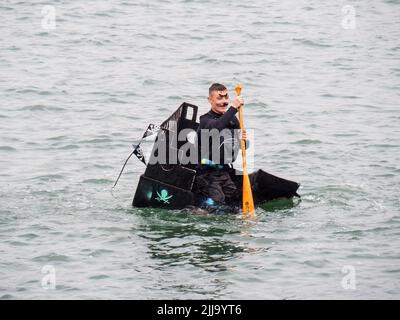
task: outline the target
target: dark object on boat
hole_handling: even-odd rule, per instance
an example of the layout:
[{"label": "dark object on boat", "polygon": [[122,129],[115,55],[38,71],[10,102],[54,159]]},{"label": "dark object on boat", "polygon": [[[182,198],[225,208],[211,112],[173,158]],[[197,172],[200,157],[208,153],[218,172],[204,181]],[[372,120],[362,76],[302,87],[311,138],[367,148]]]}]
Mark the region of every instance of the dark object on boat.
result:
[{"label": "dark object on boat", "polygon": [[[183,141],[178,141],[176,146],[172,147],[167,132],[177,136],[184,129],[191,129],[196,130],[200,124],[196,122],[198,107],[184,102],[169,118],[160,125],[160,131],[157,136],[151,155],[150,161],[140,179],[133,201],[133,206],[138,207],[159,207],[169,209],[181,209],[187,207],[196,207],[205,208],[212,212],[221,207],[215,204],[211,198],[207,198],[196,192],[196,166],[192,164],[181,164],[179,150],[182,145],[192,140],[188,137]],[[270,200],[281,198],[301,197],[296,193],[300,185],[298,183],[274,176],[262,170],[259,170],[249,175],[253,193],[254,201],[256,206]],[[157,156],[156,146],[158,139],[166,139],[166,152],[177,152],[176,157],[178,164],[154,164],[153,157]],[[229,173],[237,187],[240,195],[242,188],[242,175],[238,174],[237,170],[231,169]],[[222,207],[223,211],[238,213],[241,206],[240,197],[239,195],[236,202]],[[191,110],[191,117],[187,117]]]}]

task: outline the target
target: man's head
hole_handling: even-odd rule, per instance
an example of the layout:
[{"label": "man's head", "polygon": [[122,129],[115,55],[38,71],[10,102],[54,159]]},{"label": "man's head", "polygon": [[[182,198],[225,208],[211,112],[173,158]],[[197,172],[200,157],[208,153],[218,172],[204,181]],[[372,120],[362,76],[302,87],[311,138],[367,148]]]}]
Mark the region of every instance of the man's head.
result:
[{"label": "man's head", "polygon": [[223,85],[218,83],[213,83],[209,89],[209,95],[208,100],[211,105],[212,110],[217,113],[221,114],[225,113],[229,104],[229,97],[227,88]]}]

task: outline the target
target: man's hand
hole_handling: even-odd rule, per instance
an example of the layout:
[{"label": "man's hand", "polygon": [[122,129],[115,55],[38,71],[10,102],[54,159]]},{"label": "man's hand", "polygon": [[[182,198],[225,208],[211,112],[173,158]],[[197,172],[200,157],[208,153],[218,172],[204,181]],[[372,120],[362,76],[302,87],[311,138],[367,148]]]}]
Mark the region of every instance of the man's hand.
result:
[{"label": "man's hand", "polygon": [[244,101],[242,96],[240,95],[241,96],[236,96],[235,100],[233,102],[233,107],[237,109],[241,108],[244,104]]}]

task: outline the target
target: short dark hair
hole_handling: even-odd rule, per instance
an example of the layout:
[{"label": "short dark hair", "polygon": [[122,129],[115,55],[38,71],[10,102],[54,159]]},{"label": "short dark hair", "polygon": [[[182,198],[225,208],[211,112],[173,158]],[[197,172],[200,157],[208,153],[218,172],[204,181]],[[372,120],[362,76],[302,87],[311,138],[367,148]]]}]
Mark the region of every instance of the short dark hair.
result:
[{"label": "short dark hair", "polygon": [[223,85],[218,83],[214,83],[210,86],[209,90],[209,94],[210,96],[212,92],[217,91],[224,91],[228,89]]}]

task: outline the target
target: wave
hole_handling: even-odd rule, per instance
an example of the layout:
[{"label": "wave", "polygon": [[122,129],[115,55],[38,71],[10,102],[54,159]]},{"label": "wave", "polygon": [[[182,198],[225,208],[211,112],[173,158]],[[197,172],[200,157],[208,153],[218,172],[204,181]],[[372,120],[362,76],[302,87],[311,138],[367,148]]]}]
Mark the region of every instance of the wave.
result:
[{"label": "wave", "polygon": [[322,141],[315,139],[303,139],[301,140],[297,140],[299,141],[292,142],[292,144],[321,144],[322,142]]},{"label": "wave", "polygon": [[32,105],[26,106],[18,110],[21,111],[64,111],[65,109],[61,107],[50,106],[38,104],[34,105]]},{"label": "wave", "polygon": [[53,137],[46,139],[49,141],[56,141],[63,140],[69,137],[62,135],[60,136]]},{"label": "wave", "polygon": [[97,179],[93,178],[95,179],[89,179],[82,181],[82,183],[99,184],[110,184],[114,182],[108,179],[100,178],[101,179]]},{"label": "wave", "polygon": [[14,152],[12,151],[18,151],[14,148],[9,146],[0,146],[0,151],[10,151]]},{"label": "wave", "polygon": [[38,262],[43,262],[47,263],[52,262],[66,262],[70,261],[70,258],[68,256],[60,254],[52,253],[50,253],[50,254],[38,256],[34,258],[33,257],[33,261]]},{"label": "wave", "polygon": [[79,149],[79,146],[74,144],[69,144],[67,145],[66,145],[57,149],[61,150],[66,150]]},{"label": "wave", "polygon": [[64,179],[64,176],[56,174],[51,174],[47,175],[43,175],[37,176],[31,179],[37,180],[48,181],[52,181],[57,180]]},{"label": "wave", "polygon": [[105,138],[97,138],[89,140],[83,140],[78,142],[81,143],[85,143],[94,144],[101,143],[110,142],[114,141],[107,137]]},{"label": "wave", "polygon": [[333,47],[332,45],[328,44],[321,43],[313,41],[308,39],[298,38],[295,38],[291,39],[295,42],[297,42],[303,44],[307,46],[316,47],[326,48]]}]

